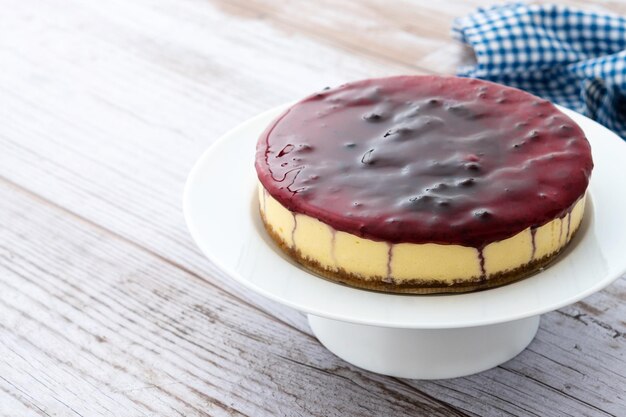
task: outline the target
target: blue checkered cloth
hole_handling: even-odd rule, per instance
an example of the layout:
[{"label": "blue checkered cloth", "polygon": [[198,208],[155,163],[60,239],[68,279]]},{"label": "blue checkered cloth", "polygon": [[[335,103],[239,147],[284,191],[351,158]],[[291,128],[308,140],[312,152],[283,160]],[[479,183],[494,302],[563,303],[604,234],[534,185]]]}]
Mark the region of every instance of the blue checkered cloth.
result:
[{"label": "blue checkered cloth", "polygon": [[532,5],[516,3],[479,9],[470,15],[456,20],[453,27],[454,36],[474,49],[477,65],[459,68],[459,75],[484,79],[520,88],[581,113],[599,122],[626,139],[626,18],[615,15],[578,10],[558,5]]}]

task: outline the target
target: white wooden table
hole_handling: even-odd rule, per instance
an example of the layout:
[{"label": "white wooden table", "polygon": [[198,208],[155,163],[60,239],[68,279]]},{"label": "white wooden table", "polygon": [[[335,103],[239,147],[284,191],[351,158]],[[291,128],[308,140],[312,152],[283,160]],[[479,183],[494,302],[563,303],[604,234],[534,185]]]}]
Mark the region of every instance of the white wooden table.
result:
[{"label": "white wooden table", "polygon": [[[225,131],[261,111],[327,86],[361,78],[404,73],[450,73],[468,53],[449,39],[451,19],[464,14],[486,1],[349,1],[191,0],[47,0],[1,0],[0,32],[0,416],[174,416],[448,416],[453,415],[626,416],[626,283],[624,279],[586,300],[545,316],[535,341],[517,358],[495,369],[466,378],[429,382],[401,380],[368,373],[343,362],[318,345],[300,314],[253,295],[224,276],[199,253],[187,233],[181,211],[181,194],[186,175],[199,154]],[[625,4],[603,0],[592,7],[626,12]]]}]

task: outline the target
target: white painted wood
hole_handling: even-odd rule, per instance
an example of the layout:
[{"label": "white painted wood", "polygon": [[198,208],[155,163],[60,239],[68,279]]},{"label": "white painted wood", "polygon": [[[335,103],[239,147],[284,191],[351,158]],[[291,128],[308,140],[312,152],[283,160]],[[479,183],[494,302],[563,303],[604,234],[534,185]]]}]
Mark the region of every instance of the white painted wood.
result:
[{"label": "white painted wood", "polygon": [[[196,250],[183,224],[180,203],[185,176],[204,148],[229,128],[255,113],[329,84],[338,84],[351,78],[385,74],[381,66],[368,65],[305,39],[286,39],[267,27],[258,27],[217,14],[205,5],[170,3],[166,13],[121,3],[116,6],[94,3],[87,7],[77,3],[70,8],[42,2],[36,8],[17,2],[9,7],[24,19],[12,19],[2,23],[14,35],[0,38],[3,50],[0,89],[6,97],[0,122],[7,127],[0,135],[4,151],[0,155],[0,164],[6,177],[81,215],[149,248],[196,273],[210,277],[220,276]],[[299,315],[284,310],[283,317],[302,328],[306,326]],[[290,63],[300,50],[315,58],[306,62]],[[283,55],[261,59],[269,44]],[[239,291],[229,279],[219,283]],[[270,305],[264,300],[247,294],[259,304]],[[186,13],[182,19],[170,10]],[[145,26],[135,27],[137,21],[146,21]],[[277,314],[281,307],[272,305],[271,309]],[[178,31],[163,31],[176,26]],[[282,70],[277,62],[287,63]],[[198,15],[205,19],[194,23]]]},{"label": "white painted wood", "polygon": [[[501,367],[475,376],[447,381],[419,382],[386,378],[355,369],[332,356],[313,339],[301,315],[250,294],[226,278],[199,253],[188,236],[179,207],[185,176],[200,153],[226,130],[261,111],[323,87],[353,79],[407,72],[450,72],[460,59],[460,50],[446,38],[450,19],[484,1],[401,2],[392,9],[377,1],[351,2],[231,2],[186,0],[88,1],[1,0],[0,29],[0,177],[0,258],[0,415],[279,415],[526,415],[559,416],[626,415],[625,382],[626,285],[623,279],[599,294],[544,318],[536,341],[519,357]],[[622,10],[623,5],[603,1],[599,6]]]},{"label": "white painted wood", "polygon": [[150,253],[104,230],[68,215],[64,210],[43,204],[38,199],[4,183],[0,183],[0,218],[10,222],[11,228],[0,228],[0,311],[0,387],[13,403],[19,402],[33,414],[64,415],[230,415],[316,415],[343,416],[346,409],[357,415],[379,415],[390,412],[401,415],[417,408],[431,415],[450,415],[455,409],[402,384],[346,366],[324,349],[311,337],[266,315]]}]

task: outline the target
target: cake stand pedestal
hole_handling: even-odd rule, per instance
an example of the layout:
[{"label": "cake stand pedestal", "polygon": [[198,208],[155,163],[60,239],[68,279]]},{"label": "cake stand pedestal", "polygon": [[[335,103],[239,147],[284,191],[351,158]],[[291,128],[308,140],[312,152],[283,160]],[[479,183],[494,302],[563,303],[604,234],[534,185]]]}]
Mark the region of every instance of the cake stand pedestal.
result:
[{"label": "cake stand pedestal", "polygon": [[533,316],[528,318],[502,323],[475,327],[444,329],[413,329],[382,327],[350,323],[321,317],[309,314],[308,320],[313,333],[326,348],[342,359],[361,368],[378,373],[402,378],[425,379],[436,379],[460,377],[489,369],[510,360],[524,350],[533,339],[539,326],[540,316]]}]

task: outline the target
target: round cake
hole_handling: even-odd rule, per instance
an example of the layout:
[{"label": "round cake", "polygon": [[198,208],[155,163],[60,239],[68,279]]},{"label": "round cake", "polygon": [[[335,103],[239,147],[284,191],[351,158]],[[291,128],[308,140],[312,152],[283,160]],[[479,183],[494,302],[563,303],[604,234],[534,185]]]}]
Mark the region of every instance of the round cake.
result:
[{"label": "round cake", "polygon": [[308,96],[285,111],[269,125],[258,140],[255,166],[260,183],[259,189],[260,211],[267,231],[283,250],[301,264],[326,278],[357,287],[392,292],[419,294],[472,291],[506,284],[530,275],[550,262],[569,242],[583,219],[586,192],[593,165],[590,146],[581,129],[550,102],[516,89],[475,79],[433,76],[401,76],[353,82]]}]

